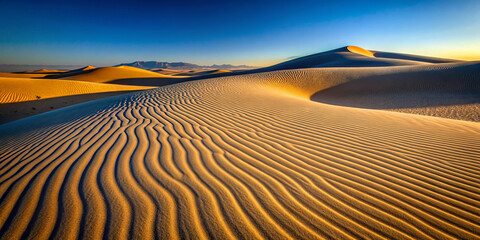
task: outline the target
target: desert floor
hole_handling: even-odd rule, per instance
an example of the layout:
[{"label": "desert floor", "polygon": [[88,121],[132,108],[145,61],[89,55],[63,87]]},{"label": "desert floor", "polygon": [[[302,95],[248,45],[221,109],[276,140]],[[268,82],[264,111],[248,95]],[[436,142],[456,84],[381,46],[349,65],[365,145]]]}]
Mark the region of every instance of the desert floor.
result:
[{"label": "desert floor", "polygon": [[[4,124],[0,125],[0,239],[102,239],[468,239],[480,239],[480,63],[453,61],[398,54],[367,51],[360,48],[348,47],[297,59],[266,68],[239,72],[209,70],[192,72],[169,70],[148,71],[128,68],[87,68],[68,72],[8,74],[0,75],[0,110]],[[28,113],[33,106],[45,112],[41,114]]]}]

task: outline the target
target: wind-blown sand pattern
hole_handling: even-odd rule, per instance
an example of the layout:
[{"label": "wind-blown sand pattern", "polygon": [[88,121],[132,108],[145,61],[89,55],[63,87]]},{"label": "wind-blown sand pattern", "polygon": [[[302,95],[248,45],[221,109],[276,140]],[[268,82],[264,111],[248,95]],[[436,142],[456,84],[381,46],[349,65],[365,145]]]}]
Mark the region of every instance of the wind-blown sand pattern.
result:
[{"label": "wind-blown sand pattern", "polygon": [[10,103],[28,101],[50,98],[84,94],[85,94],[120,91],[131,91],[147,89],[151,87],[135,86],[130,86],[110,84],[92,83],[88,82],[61,80],[39,79],[9,78],[0,78],[0,103]]},{"label": "wind-blown sand pattern", "polygon": [[[317,69],[280,71],[188,82],[89,102],[5,124],[0,126],[0,235],[2,239],[32,238],[81,239],[188,239],[323,239],[480,239],[480,123],[385,111],[337,106],[311,101],[312,96],[327,89],[370,77],[398,71],[390,68],[370,69]],[[425,66],[412,67],[432,74],[445,68],[435,66],[427,70]],[[448,65],[447,69],[457,69],[457,65]],[[430,85],[419,84],[429,90]]]}]

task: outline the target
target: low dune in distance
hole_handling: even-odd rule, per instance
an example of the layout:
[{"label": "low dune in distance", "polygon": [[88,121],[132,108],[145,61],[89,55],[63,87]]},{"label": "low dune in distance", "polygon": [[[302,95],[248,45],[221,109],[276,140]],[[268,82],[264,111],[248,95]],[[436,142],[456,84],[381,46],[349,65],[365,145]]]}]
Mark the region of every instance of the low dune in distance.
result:
[{"label": "low dune in distance", "polygon": [[[3,78],[29,78],[36,79],[43,78],[47,76],[51,75],[53,74],[47,74],[29,73],[6,73],[0,72],[0,77]],[[54,73],[55,75],[59,73]]]},{"label": "low dune in distance", "polygon": [[69,70],[63,70],[47,69],[39,69],[41,70],[30,71],[26,71],[22,73],[31,74],[41,74],[58,73],[66,72]]},{"label": "low dune in distance", "polygon": [[82,71],[73,71],[67,72],[63,74],[59,74],[52,77],[52,78],[61,79],[82,81],[104,83],[112,82],[112,81],[120,79],[133,78],[175,78],[175,77],[154,72],[147,70],[126,66],[121,66],[119,67],[108,67],[96,68],[82,69]]},{"label": "low dune in distance", "polygon": [[[400,54],[375,57],[378,52],[346,47],[331,51],[304,57],[271,67],[242,72],[219,73],[232,75],[199,80],[187,77],[171,78],[173,84],[86,102],[0,125],[0,239],[307,239],[480,239],[480,121],[480,114],[474,111],[480,106],[480,62],[460,62]],[[119,90],[126,86],[92,82],[94,71],[118,73],[118,68],[97,68],[79,72],[90,80],[9,79],[20,86],[22,81],[51,81],[47,84],[80,84],[72,89],[91,87],[105,90],[107,85]],[[166,79],[162,77],[124,77],[110,82],[155,84]],[[411,110],[422,115],[404,113]],[[127,69],[129,74],[137,70]]]}]

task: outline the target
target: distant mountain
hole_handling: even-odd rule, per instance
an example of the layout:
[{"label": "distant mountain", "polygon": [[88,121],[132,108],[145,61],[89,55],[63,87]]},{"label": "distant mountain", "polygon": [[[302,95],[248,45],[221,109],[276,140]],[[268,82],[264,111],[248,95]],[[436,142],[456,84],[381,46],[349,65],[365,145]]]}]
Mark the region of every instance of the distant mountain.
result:
[{"label": "distant mountain", "polygon": [[228,64],[216,65],[216,64],[209,66],[201,66],[196,64],[181,62],[169,62],[147,61],[136,61],[131,63],[123,63],[115,66],[128,66],[140,68],[145,69],[185,69],[189,70],[194,69],[201,69],[210,68],[230,70],[231,69],[251,69],[255,67],[245,65],[241,65],[237,66]]},{"label": "distant mountain", "polygon": [[209,68],[222,69],[228,70],[231,69],[252,69],[256,67],[245,65],[234,65],[226,64],[218,65],[214,64],[214,65],[209,66]]}]

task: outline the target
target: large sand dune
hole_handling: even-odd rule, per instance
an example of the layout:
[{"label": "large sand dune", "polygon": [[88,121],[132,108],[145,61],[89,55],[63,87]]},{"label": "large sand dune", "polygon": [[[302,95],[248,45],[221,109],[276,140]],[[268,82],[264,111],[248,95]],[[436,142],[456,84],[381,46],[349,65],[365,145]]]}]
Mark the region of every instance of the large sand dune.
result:
[{"label": "large sand dune", "polygon": [[298,58],[288,61],[266,68],[265,70],[279,70],[303,68],[328,67],[373,67],[394,66],[417,65],[430,63],[419,58],[417,59],[408,59],[401,54],[394,57],[384,57],[380,52],[374,53],[380,56],[376,57],[371,51],[355,46],[348,46],[333,50],[310,55]]},{"label": "large sand dune", "polygon": [[[445,59],[405,54],[374,51],[367,50],[356,46],[347,46],[336,49],[296,58],[270,66],[256,69],[247,70],[222,73],[217,73],[216,77],[248,74],[283,70],[307,68],[336,68],[343,67],[347,68],[362,67],[387,67],[425,65],[448,63],[458,63],[463,61],[449,59]],[[212,77],[207,75],[192,77],[191,79],[204,79]]]},{"label": "large sand dune", "polygon": [[[422,63],[415,67],[290,70],[188,82],[85,103],[6,124],[0,126],[0,238],[5,239],[31,238],[82,239],[194,239],[323,239],[480,239],[480,123],[385,111],[338,106],[311,101],[312,96],[327,89],[363,81],[375,81],[375,76],[407,74],[413,70],[430,77],[461,68],[474,68],[479,66],[451,64],[445,67]],[[381,89],[419,87],[423,91],[432,87],[422,83],[404,86],[387,83]],[[440,92],[442,87],[433,87],[433,92]],[[479,73],[474,69],[467,74]]]}]

